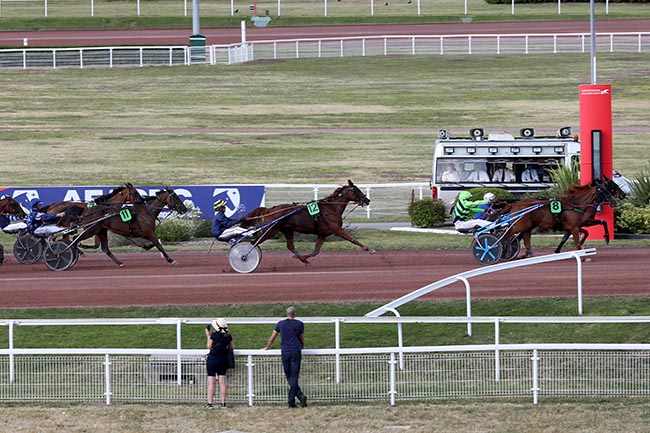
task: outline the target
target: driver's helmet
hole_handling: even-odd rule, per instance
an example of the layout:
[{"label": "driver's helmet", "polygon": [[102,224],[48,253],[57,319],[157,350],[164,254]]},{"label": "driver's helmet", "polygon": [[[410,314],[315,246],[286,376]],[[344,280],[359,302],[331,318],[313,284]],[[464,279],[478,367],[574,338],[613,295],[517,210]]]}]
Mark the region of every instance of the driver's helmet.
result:
[{"label": "driver's helmet", "polygon": [[215,211],[221,208],[226,206],[226,202],[223,200],[219,199],[214,202],[214,209]]},{"label": "driver's helmet", "polygon": [[471,199],[472,195],[469,191],[463,191],[459,194],[458,199],[461,200],[467,200]]},{"label": "driver's helmet", "polygon": [[496,198],[496,197],[493,193],[489,192],[488,192],[484,194],[483,199],[484,200],[488,200],[486,201],[493,202]]},{"label": "driver's helmet", "polygon": [[30,206],[32,210],[37,210],[37,209],[42,203],[42,201],[38,199],[34,199],[30,202]]}]

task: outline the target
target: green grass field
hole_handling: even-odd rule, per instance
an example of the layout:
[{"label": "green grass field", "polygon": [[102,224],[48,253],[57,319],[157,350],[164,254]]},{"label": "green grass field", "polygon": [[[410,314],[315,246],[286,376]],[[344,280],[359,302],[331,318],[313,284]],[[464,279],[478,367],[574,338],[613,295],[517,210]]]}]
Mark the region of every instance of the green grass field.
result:
[{"label": "green grass field", "polygon": [[[438,128],[450,129],[457,134],[465,134],[473,127],[483,127],[489,132],[517,131],[522,127],[534,127],[540,133],[552,134],[561,126],[579,127],[578,85],[589,82],[589,55],[564,54],[515,56],[430,56],[295,60],[224,66],[163,67],[112,69],[0,71],[3,121],[0,143],[4,153],[0,163],[1,183],[9,185],[114,185],[128,180],[136,184],[292,183],[340,183],[351,177],[356,183],[427,182],[430,176],[433,146]],[[613,85],[614,167],[631,177],[649,160],[643,149],[648,136],[647,124],[650,54],[603,54],[598,57],[598,81]]]},{"label": "green grass field", "polygon": [[[138,184],[293,183],[387,182],[428,181],[435,133],[440,127],[463,133],[476,126],[497,132],[529,127],[548,134],[565,125],[579,126],[578,85],[589,82],[589,55],[522,56],[434,56],[257,62],[245,65],[103,70],[1,71],[0,185],[114,185],[128,180]],[[328,406],[297,412],[287,421],[278,407],[234,408],[218,415],[188,406],[135,405],[119,407],[60,405],[0,405],[0,430],[17,432],[50,431],[83,432],[192,432],[235,430],[249,432],[322,431],[325,425],[329,433],[405,431],[414,432],[560,432],[647,431],[648,402],[548,402],[537,408],[527,402],[480,402],[425,404]],[[145,2],[142,8],[144,19],[136,18],[134,3],[97,2],[97,18],[90,19],[87,2],[50,2],[50,18],[42,18],[42,3],[3,1],[0,29],[191,27],[191,18],[182,18],[182,2]],[[649,55],[601,53],[598,58],[598,82],[613,84],[615,167],[631,176],[646,164]],[[330,18],[323,19],[321,2],[283,2],[282,17],[277,18],[275,2],[258,2],[259,10],[270,9],[274,25],[457,21],[463,12],[460,1],[423,2],[425,17],[413,17],[412,4],[402,1],[376,4],[376,18],[364,17],[364,2],[330,2]],[[281,315],[282,306],[209,306],[112,309],[33,309],[0,311],[1,318],[144,317],[183,316],[197,317]],[[625,325],[608,328],[554,327],[551,335],[535,327],[511,329],[505,340],[557,338],[567,342],[577,335],[587,341],[648,341],[648,330]],[[151,344],[153,331],[55,328],[56,339],[72,346],[136,347]],[[553,299],[542,302],[529,300],[476,302],[474,315],[546,315],[574,315],[574,301]],[[649,299],[587,299],[589,315],[649,315]],[[554,3],[543,6],[517,5],[517,19],[587,19],[587,4],[563,4],[560,18]],[[423,343],[431,334],[443,345],[466,340],[460,327],[428,326],[412,333],[408,344]],[[360,315],[372,309],[368,304],[301,305],[301,315]],[[204,4],[202,26],[238,25],[241,17],[227,18],[227,4]],[[490,7],[476,0],[468,2],[473,20],[511,20],[509,6]],[[414,303],[412,314],[461,315],[462,302]],[[377,236],[384,248],[417,248],[416,236],[363,232],[362,237]],[[42,347],[56,344],[28,327],[17,331],[18,347]],[[269,329],[236,329],[239,348],[257,348]],[[611,4],[610,17],[650,17],[647,6]],[[368,345],[384,329],[358,329],[344,337],[346,344]],[[310,346],[327,347],[333,339],[330,328],[310,329]],[[188,348],[202,347],[200,329],[188,327],[183,336]],[[173,332],[155,330],[155,347],[173,346]],[[466,248],[466,239],[454,237],[440,241],[440,248]],[[491,329],[478,327],[473,341],[490,341]],[[6,347],[7,330],[1,329],[0,344]],[[237,3],[240,10],[247,10],[248,3]],[[422,245],[432,242],[417,235]]]},{"label": "green grass field", "polygon": [[[420,15],[418,15],[417,0],[389,0],[375,1],[371,10],[371,0],[327,0],[327,16],[325,16],[325,0],[268,0],[252,1],[234,0],[232,8],[236,13],[231,16],[231,2],[200,2],[201,27],[239,27],[241,20],[248,20],[253,13],[252,7],[256,4],[258,15],[264,15],[267,10],[272,19],[270,26],[361,24],[376,23],[458,22],[465,14],[465,0],[420,0]],[[1,7],[0,30],[55,29],[144,28],[192,28],[192,2],[177,0],[144,0],[139,3],[126,1],[98,0],[93,1],[92,17],[90,0],[57,0],[48,2],[46,18],[44,1],[26,0],[3,0]],[[589,3],[562,2],[559,11],[557,2],[552,1],[545,4],[516,4],[513,16],[511,4],[491,5],[481,0],[467,0],[467,15],[474,21],[580,20],[589,18]],[[595,9],[597,19],[634,18],[650,18],[650,10],[643,4],[610,2],[608,10],[603,2],[597,2]]]}]

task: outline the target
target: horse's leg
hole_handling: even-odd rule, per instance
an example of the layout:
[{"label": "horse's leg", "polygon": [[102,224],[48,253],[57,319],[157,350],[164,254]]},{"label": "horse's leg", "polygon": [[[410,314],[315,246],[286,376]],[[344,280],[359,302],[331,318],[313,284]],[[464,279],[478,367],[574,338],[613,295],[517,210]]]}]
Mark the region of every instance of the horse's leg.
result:
[{"label": "horse's leg", "polygon": [[285,237],[287,249],[294,254],[294,258],[298,259],[307,265],[309,264],[305,257],[300,254],[295,247],[294,238],[294,234],[293,230],[288,229],[286,230],[281,230],[281,231]]},{"label": "horse's leg", "polygon": [[561,249],[564,245],[568,239],[571,234],[572,233],[568,232],[565,231],[564,233],[561,241],[557,248],[556,248],[554,252],[556,253],[560,253]]},{"label": "horse's leg", "polygon": [[326,238],[326,236],[318,236],[313,250],[311,253],[298,257],[300,260],[307,264],[308,264],[307,258],[316,257],[314,256],[318,255],[324,242]]},{"label": "horse's leg", "polygon": [[115,256],[113,254],[110,250],[108,243],[108,237],[107,233],[108,233],[107,229],[102,229],[97,235],[100,241],[101,248],[104,253],[110,257],[112,261],[120,267],[124,267],[124,264]]},{"label": "horse's leg", "polygon": [[94,239],[95,239],[95,241],[94,245],[88,245],[79,243],[78,245],[80,248],[87,249],[96,249],[100,247],[101,245],[101,241],[99,235],[96,235]]},{"label": "horse's leg", "polygon": [[175,265],[178,263],[172,258],[171,258],[165,250],[157,237],[154,232],[153,236],[146,237],[147,239],[153,243],[160,252],[167,262],[171,264],[171,265]]},{"label": "horse's leg", "polygon": [[533,251],[532,250],[531,240],[532,236],[532,228],[522,232],[522,237],[526,251],[524,258],[525,257],[533,257],[534,255]]},{"label": "horse's leg", "polygon": [[[367,251],[371,254],[375,254],[376,251],[365,245],[360,242],[349,233],[341,227],[336,226],[332,228],[330,225],[330,229],[332,234],[340,237],[360,247],[365,251]],[[322,241],[321,244],[322,246]]]},{"label": "horse's leg", "polygon": [[580,250],[582,249],[582,245],[580,237],[580,231],[578,227],[574,227],[571,231],[571,233],[573,237],[574,244],[576,248],[576,250]]}]

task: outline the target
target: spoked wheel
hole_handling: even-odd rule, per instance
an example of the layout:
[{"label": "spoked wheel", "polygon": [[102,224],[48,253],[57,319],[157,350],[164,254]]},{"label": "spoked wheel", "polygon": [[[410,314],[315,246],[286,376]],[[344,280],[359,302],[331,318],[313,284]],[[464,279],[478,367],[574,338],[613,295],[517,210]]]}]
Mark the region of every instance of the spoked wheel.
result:
[{"label": "spoked wheel", "polygon": [[238,273],[249,273],[254,271],[258,266],[261,260],[262,254],[261,249],[257,246],[249,242],[239,242],[231,247],[228,256],[231,267]]},{"label": "spoked wheel", "polygon": [[520,240],[518,236],[514,236],[507,240],[502,240],[503,250],[501,258],[502,261],[510,261],[516,258],[519,254],[521,246],[520,245]]},{"label": "spoked wheel", "polygon": [[478,236],[478,239],[474,239],[471,246],[473,257],[480,263],[484,265],[490,265],[495,263],[502,257],[503,249],[501,242],[499,242],[497,237],[491,234],[483,234]]},{"label": "spoked wheel", "polygon": [[63,271],[69,269],[77,262],[79,255],[78,250],[76,246],[70,246],[70,241],[61,240],[52,243],[46,247],[44,254],[45,256],[45,263],[48,268],[54,271]]},{"label": "spoked wheel", "polygon": [[13,251],[14,255],[19,262],[25,264],[33,264],[42,258],[45,245],[45,242],[40,238],[34,236],[28,233],[24,233],[17,236]]}]

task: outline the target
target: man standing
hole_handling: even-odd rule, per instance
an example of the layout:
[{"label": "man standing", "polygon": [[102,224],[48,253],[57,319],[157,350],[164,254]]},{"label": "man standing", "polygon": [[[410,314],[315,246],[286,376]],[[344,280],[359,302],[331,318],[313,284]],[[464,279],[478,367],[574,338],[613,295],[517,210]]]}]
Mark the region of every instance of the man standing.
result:
[{"label": "man standing", "polygon": [[281,336],[281,352],[283,367],[289,386],[288,401],[288,405],[291,409],[296,407],[295,399],[298,398],[302,407],[307,407],[307,398],[302,392],[298,383],[301,364],[302,350],[304,347],[304,323],[296,318],[296,310],[292,305],[286,309],[287,318],[278,322],[275,327],[266,345],[262,350],[268,350],[275,340],[279,333]]}]

